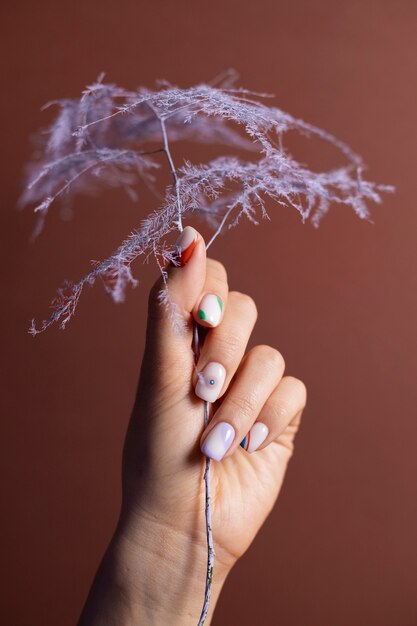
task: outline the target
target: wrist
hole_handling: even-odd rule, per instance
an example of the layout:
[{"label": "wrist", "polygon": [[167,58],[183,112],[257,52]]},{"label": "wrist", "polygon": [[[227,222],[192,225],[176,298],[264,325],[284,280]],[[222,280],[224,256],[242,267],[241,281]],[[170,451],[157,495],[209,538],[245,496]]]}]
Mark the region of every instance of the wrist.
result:
[{"label": "wrist", "polygon": [[[127,524],[120,524],[103,560],[84,610],[79,626],[97,626],[101,624],[123,626],[139,623],[145,626],[168,624],[172,626],[197,626],[203,604],[207,561],[207,549],[204,535],[197,538],[186,532],[180,531],[158,521],[141,518],[135,521],[134,533]],[[216,603],[228,573],[229,569],[220,563],[215,563],[210,607],[205,624],[210,624]]]}]

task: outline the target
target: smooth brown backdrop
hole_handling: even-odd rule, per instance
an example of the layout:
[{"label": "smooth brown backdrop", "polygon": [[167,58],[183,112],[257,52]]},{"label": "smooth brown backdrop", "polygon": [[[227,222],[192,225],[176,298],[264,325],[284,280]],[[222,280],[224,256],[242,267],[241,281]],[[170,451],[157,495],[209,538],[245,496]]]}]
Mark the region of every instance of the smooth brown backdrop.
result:
[{"label": "smooth brown backdrop", "polygon": [[[277,105],[338,135],[366,158],[369,178],[397,186],[397,193],[372,209],[374,224],[360,221],[347,209],[334,209],[318,231],[301,223],[295,211],[273,208],[272,221],[255,228],[246,223],[217,243],[212,253],[228,266],[231,287],[252,294],[261,312],[253,341],[270,343],[283,351],[290,373],[304,379],[309,389],[309,404],[283,492],[273,512],[248,552],[230,575],[213,621],[215,625],[317,626],[410,626],[417,623],[417,531],[416,238],[417,215],[415,205],[417,148],[416,127],[417,4],[414,0],[346,1],[276,0],[199,2],[148,0],[31,1],[6,2],[1,10],[2,80],[1,188],[2,282],[2,405],[1,624],[8,626],[69,626],[74,624],[117,517],[120,495],[119,469],[122,443],[134,393],[143,344],[146,292],[157,273],[155,268],[136,266],[143,283],[121,307],[111,303],[97,286],[83,296],[76,318],[64,333],[54,329],[33,340],[26,332],[30,317],[46,314],[50,297],[64,278],[77,278],[87,270],[90,259],[106,256],[146,212],[113,191],[93,200],[77,200],[73,222],[63,223],[53,211],[44,234],[34,246],[27,242],[34,220],[30,211],[15,212],[23,163],[30,153],[28,135],[51,118],[38,109],[50,98],[75,96],[104,69],[108,79],[130,87],[164,77],[183,86],[210,79],[228,66],[239,70],[244,87],[277,93]],[[320,167],[339,164],[337,155],[320,144],[296,143],[302,158]]]}]

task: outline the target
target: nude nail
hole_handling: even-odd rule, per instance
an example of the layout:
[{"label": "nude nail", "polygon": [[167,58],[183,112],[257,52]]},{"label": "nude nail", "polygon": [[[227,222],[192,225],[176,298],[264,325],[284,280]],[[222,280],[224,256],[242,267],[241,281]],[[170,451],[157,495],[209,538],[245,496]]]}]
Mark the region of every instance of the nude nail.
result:
[{"label": "nude nail", "polygon": [[268,427],[264,424],[260,422],[256,422],[245,437],[240,444],[240,446],[250,453],[254,452],[265,440],[269,433]]},{"label": "nude nail", "polygon": [[206,365],[202,371],[198,373],[198,380],[195,388],[195,392],[198,397],[208,402],[215,402],[218,398],[221,392],[226,376],[226,369],[219,363],[215,362],[211,362]]},{"label": "nude nail", "polygon": [[220,461],[226,453],[232,444],[235,436],[235,430],[231,424],[224,422],[219,422],[208,434],[201,447],[202,452],[213,460]]},{"label": "nude nail", "polygon": [[213,327],[218,325],[221,319],[223,306],[222,300],[217,295],[213,294],[206,294],[202,299],[199,306],[198,313],[198,319]]}]

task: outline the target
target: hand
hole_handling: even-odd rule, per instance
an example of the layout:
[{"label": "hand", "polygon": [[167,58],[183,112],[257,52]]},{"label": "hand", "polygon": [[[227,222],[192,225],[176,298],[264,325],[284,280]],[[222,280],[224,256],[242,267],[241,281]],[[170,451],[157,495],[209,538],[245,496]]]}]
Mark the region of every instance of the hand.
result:
[{"label": "hand", "polygon": [[[211,607],[206,623],[210,621],[217,598],[228,573],[249,546],[274,505],[283,480],[306,399],[304,383],[292,377],[284,377],[284,359],[278,351],[268,346],[257,346],[244,354],[257,317],[256,307],[251,297],[228,290],[226,271],[220,263],[206,258],[204,242],[194,229],[187,227],[178,241],[181,267],[169,267],[168,288],[169,302],[161,298],[162,281],[157,282],[150,295],[146,345],[136,400],[125,443],[123,473],[123,504],[119,523],[88,600],[80,624],[166,624],[197,625],[203,601],[207,553],[205,529],[204,458],[200,448],[215,461],[211,466],[211,492],[212,524],[216,556]],[[196,368],[191,347],[193,319],[207,329]],[[203,403],[201,398],[214,402],[214,413],[204,433]]]}]

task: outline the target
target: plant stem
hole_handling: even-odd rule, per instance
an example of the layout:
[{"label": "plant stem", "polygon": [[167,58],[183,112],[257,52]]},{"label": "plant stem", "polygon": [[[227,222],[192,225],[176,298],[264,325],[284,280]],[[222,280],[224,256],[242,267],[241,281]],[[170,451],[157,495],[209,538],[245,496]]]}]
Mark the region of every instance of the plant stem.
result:
[{"label": "plant stem", "polygon": [[[205,456],[205,470],[204,474],[205,488],[205,517],[206,523],[207,551],[207,566],[205,592],[203,605],[198,624],[198,626],[203,626],[208,612],[212,588],[215,554],[212,529],[211,520],[211,494],[210,471],[211,459]],[[200,352],[200,346],[198,325],[194,320],[193,325],[193,348],[196,363]],[[204,404],[204,428],[208,425],[210,413],[210,403],[205,401]]]},{"label": "plant stem", "polygon": [[233,204],[229,206],[219,225],[217,229],[209,241],[206,246],[206,251],[210,247],[222,230],[230,214],[236,206]]},{"label": "plant stem", "polygon": [[147,102],[148,107],[151,109],[155,116],[159,121],[162,133],[164,150],[168,161],[170,170],[173,180],[173,184],[175,191],[178,216],[177,221],[178,229],[180,232],[183,230],[182,221],[182,207],[181,200],[179,192],[179,186],[180,182],[178,177],[176,171],[170,150],[168,138],[164,119],[160,116],[156,108],[151,104]]},{"label": "plant stem", "polygon": [[[198,622],[198,626],[203,626],[207,616],[211,596],[214,566],[215,554],[211,522],[211,498],[210,469],[211,459],[206,456],[204,477],[205,485],[205,513],[207,545],[207,565],[205,591],[203,605],[200,617]],[[175,191],[178,215],[177,223],[179,231],[183,231],[182,220],[182,208],[179,190],[179,181],[171,154],[164,120],[153,106],[147,103],[160,123],[163,139],[164,151],[167,157]],[[200,343],[197,323],[193,321],[193,346],[195,361],[197,362],[200,351]],[[204,402],[204,428],[208,426],[210,411],[210,402]],[[230,212],[230,209],[221,223],[222,227]],[[220,228],[209,243],[209,246],[220,231]]]},{"label": "plant stem", "polygon": [[[200,626],[204,624],[208,612],[212,588],[215,554],[211,522],[211,508],[210,467],[211,459],[206,456],[204,477],[205,485],[205,513],[207,545],[207,567],[204,600],[202,610],[198,624]],[[175,190],[178,215],[177,223],[179,231],[183,231],[182,220],[182,206],[179,191],[179,181],[169,147],[169,143],[164,120],[159,114],[155,107],[148,103],[149,106],[160,123],[163,139],[164,151],[167,157],[172,177]],[[193,347],[195,360],[196,364],[200,353],[200,342],[197,322],[193,321]],[[210,402],[204,402],[204,428],[208,425],[210,413]],[[228,211],[225,221],[230,211]]]}]

